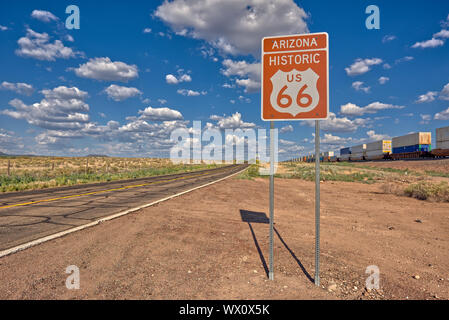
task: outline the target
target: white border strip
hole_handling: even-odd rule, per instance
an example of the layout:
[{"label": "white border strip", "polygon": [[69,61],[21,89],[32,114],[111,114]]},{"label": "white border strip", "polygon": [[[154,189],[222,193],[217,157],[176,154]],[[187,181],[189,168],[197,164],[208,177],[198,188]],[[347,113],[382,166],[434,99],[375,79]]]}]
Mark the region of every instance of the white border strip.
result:
[{"label": "white border strip", "polygon": [[149,207],[154,205],[168,200],[182,195],[201,188],[211,185],[226,179],[238,174],[248,169],[248,166],[247,168],[222,178],[194,188],[157,200],[156,201],[133,208],[108,216],[104,217],[90,223],[76,227],[41,238],[28,242],[6,250],[0,251],[0,258],[26,249],[63,236],[88,228],[92,227],[106,221],[112,220],[144,208]]}]

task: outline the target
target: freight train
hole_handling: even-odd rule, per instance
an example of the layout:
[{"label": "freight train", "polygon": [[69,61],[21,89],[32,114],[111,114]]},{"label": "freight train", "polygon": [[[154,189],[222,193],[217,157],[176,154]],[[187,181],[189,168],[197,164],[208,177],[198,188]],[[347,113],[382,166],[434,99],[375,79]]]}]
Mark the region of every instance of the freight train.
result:
[{"label": "freight train", "polygon": [[[440,158],[449,157],[449,127],[436,128],[436,147],[432,149],[430,132],[420,132],[408,134],[403,136],[395,137],[390,140],[381,140],[373,142],[340,149],[340,155],[336,156],[333,152],[320,153],[320,161],[331,162],[354,161],[385,160],[418,159]],[[315,162],[315,155],[310,155],[294,159],[292,161],[309,162]]]}]

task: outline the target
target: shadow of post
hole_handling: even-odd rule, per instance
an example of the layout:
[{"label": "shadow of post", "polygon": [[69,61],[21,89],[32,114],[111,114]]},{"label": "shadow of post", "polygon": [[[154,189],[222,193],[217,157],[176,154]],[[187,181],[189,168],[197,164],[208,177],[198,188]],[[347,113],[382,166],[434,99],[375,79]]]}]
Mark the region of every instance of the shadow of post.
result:
[{"label": "shadow of post", "polygon": [[240,210],[241,217],[243,222],[247,222],[254,241],[257,250],[260,258],[267,277],[268,279],[269,272],[267,264],[261,249],[258,242],[253,228],[251,224],[252,223],[263,223],[267,224],[269,223],[269,219],[267,217],[265,213],[260,212],[256,212],[244,210]]},{"label": "shadow of post", "polygon": [[[256,237],[254,230],[251,223],[258,223],[269,224],[269,219],[264,212],[257,212],[245,210],[240,209],[242,221],[248,223],[249,228],[251,233],[257,250],[259,255],[267,277],[268,277],[269,273],[268,267],[265,259]],[[274,230],[281,242],[295,260],[302,271],[310,282],[314,283],[314,280],[307,271],[301,262],[294,253],[288,246],[276,228],[274,226]]]},{"label": "shadow of post", "polygon": [[292,250],[290,249],[281,236],[276,228],[274,226],[274,230],[278,237],[282,243],[292,256],[295,260],[303,272],[309,280],[310,281],[314,284],[314,280],[311,276],[307,271],[301,262],[296,256]]}]

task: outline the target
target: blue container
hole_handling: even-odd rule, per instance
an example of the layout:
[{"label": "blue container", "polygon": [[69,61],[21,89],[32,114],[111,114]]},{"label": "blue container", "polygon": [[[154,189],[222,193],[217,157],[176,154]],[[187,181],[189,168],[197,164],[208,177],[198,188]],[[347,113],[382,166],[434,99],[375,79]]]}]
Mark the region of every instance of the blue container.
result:
[{"label": "blue container", "polygon": [[400,153],[405,153],[421,151],[431,151],[431,145],[427,144],[416,144],[418,145],[405,146],[401,147],[397,147],[393,148],[392,152],[395,154]]},{"label": "blue container", "polygon": [[351,154],[351,150],[350,147],[346,147],[348,148],[344,148],[340,149],[340,155],[349,154]]}]

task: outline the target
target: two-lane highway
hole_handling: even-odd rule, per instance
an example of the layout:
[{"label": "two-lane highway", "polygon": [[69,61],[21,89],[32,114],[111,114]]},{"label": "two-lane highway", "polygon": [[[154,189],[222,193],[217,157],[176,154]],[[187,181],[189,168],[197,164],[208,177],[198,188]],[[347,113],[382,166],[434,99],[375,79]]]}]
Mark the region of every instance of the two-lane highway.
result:
[{"label": "two-lane highway", "polygon": [[0,194],[0,251],[12,248],[27,243],[31,241],[90,224],[103,218],[155,202],[227,177],[245,169],[248,165],[230,165],[212,169],[131,180],[102,183],[24,192]]}]

